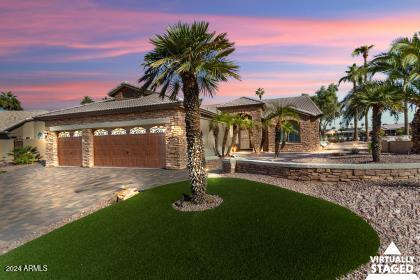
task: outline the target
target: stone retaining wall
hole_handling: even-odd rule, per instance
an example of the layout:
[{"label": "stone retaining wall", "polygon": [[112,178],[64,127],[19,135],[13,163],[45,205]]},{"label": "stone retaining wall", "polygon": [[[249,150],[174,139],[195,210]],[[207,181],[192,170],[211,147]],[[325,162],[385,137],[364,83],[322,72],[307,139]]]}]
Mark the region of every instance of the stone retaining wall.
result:
[{"label": "stone retaining wall", "polygon": [[222,159],[218,158],[213,158],[209,159],[206,159],[206,166],[207,170],[211,171],[214,170],[221,170],[222,168]]},{"label": "stone retaining wall", "polygon": [[223,172],[230,173],[234,172],[266,175],[301,181],[322,181],[327,182],[350,181],[375,180],[391,180],[395,179],[402,180],[406,180],[420,177],[420,164],[416,163],[412,164],[350,164],[335,165],[327,164],[301,164],[291,163],[293,164],[274,162],[267,162],[247,160],[235,160],[237,161],[223,160]]}]

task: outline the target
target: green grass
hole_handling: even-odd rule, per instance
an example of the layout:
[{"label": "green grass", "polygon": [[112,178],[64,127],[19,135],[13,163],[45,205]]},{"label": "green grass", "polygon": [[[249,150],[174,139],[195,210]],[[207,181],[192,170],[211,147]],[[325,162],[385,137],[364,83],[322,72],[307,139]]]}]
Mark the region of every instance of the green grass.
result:
[{"label": "green grass", "polygon": [[339,275],[350,271],[369,260],[369,256],[377,252],[379,241],[377,234],[365,221],[350,211],[337,205],[318,199],[269,185],[244,180],[215,178],[209,180],[209,192],[220,195],[225,201],[218,208],[203,212],[183,213],[172,210],[171,203],[179,198],[181,193],[190,190],[187,182],[175,183],[147,191],[127,201],[113,205],[52,232],[0,257],[0,266],[27,264],[48,264],[48,272],[0,272],[0,279],[334,279]]}]

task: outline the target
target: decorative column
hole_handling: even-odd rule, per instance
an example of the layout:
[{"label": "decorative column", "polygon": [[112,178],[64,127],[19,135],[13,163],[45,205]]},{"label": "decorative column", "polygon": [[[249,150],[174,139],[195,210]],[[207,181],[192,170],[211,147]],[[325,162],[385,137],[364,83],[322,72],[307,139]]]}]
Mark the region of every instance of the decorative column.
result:
[{"label": "decorative column", "polygon": [[58,166],[58,156],[57,137],[57,133],[52,131],[47,131],[45,132],[46,138],[46,148],[45,153],[46,167],[51,167]]},{"label": "decorative column", "polygon": [[94,139],[93,130],[91,129],[83,129],[82,132],[82,167],[93,167],[94,165]]}]

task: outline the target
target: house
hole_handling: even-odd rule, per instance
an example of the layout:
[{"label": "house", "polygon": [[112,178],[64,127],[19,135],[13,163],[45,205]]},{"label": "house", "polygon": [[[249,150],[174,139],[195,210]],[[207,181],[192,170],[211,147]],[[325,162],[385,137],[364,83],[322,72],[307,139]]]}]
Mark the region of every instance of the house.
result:
[{"label": "house", "polygon": [[[289,120],[294,128],[295,132],[289,134],[284,147],[282,147],[282,151],[293,152],[310,152],[320,150],[319,125],[319,117],[323,114],[320,110],[308,95],[304,94],[300,96],[293,97],[258,100],[246,97],[241,97],[223,104],[216,106],[219,111],[240,114],[258,122],[266,116],[268,107],[272,106],[291,107],[298,115],[298,119],[293,120]],[[274,152],[275,148],[275,138],[281,135],[275,135],[275,128],[272,126],[265,130],[256,125],[252,130],[252,140],[247,130],[240,130],[238,138],[234,140],[240,150],[247,150],[251,148],[251,142],[259,148],[262,137],[262,133],[265,133],[264,151]]]},{"label": "house", "polygon": [[20,147],[29,145],[37,148],[42,157],[44,154],[45,148],[44,133],[45,127],[43,121],[33,120],[38,115],[47,113],[47,111],[0,111],[0,161],[8,161],[12,159],[8,154],[16,147]]},{"label": "house", "polygon": [[[185,169],[187,164],[185,120],[185,113],[181,99],[172,100],[167,97],[161,98],[158,93],[150,91],[144,91],[132,84],[125,82],[119,85],[108,93],[109,99],[74,107],[55,111],[36,117],[37,120],[45,122],[46,134],[46,150],[45,157],[47,166],[82,166],[86,167],[101,166],[138,167],[177,169]],[[309,97],[304,96],[291,98],[267,100],[263,102],[244,97],[230,102],[213,107],[202,106],[200,113],[205,155],[209,167],[220,162],[215,155],[215,142],[214,135],[209,130],[210,119],[215,116],[218,111],[246,114],[256,120],[260,120],[267,104],[271,102],[282,102],[284,106],[291,105],[299,115],[300,119],[295,121],[296,133],[289,136],[285,149],[289,151],[308,151],[317,150],[319,146],[319,128],[318,117],[322,114]],[[247,131],[241,131],[238,144],[241,149],[248,149],[250,141]],[[264,133],[268,133],[267,150],[274,151],[274,129],[270,129]],[[256,127],[253,135],[255,141],[259,141],[262,132]],[[221,132],[218,141],[221,146],[223,136]]]}]

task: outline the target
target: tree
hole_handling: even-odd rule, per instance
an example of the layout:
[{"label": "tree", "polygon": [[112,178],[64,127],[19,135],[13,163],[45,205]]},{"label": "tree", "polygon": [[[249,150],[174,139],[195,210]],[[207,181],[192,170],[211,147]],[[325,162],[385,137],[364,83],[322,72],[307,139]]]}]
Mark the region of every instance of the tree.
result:
[{"label": "tree", "polygon": [[[229,151],[227,148],[227,142],[230,130],[232,126],[234,120],[234,116],[231,114],[225,112],[221,112],[214,117],[213,118],[210,123],[210,130],[214,132],[213,133],[215,138],[215,144],[216,154],[220,157],[225,157],[228,153],[229,155]],[[218,147],[218,142],[219,126],[222,125],[224,129],[223,128],[224,131],[222,143],[222,149],[221,153],[219,152]]]},{"label": "tree", "polygon": [[331,124],[336,118],[340,116],[340,105],[338,101],[337,93],[338,87],[334,84],[330,84],[326,89],[323,85],[311,98],[313,100],[323,113],[320,119],[320,126],[321,136],[324,137],[325,131],[329,124]]},{"label": "tree", "polygon": [[284,148],[286,144],[287,139],[288,139],[290,134],[294,132],[296,132],[296,130],[292,124],[291,122],[287,121],[286,123],[285,121],[281,127],[282,131],[282,143],[281,148]]},{"label": "tree", "polygon": [[227,58],[235,51],[234,44],[228,40],[226,33],[217,34],[208,30],[208,22],[196,22],[192,24],[180,23],[170,26],[164,34],[158,35],[151,39],[153,50],[147,53],[144,58],[144,75],[138,80],[142,84],[142,89],[160,90],[161,97],[165,96],[168,91],[170,98],[175,99],[182,88],[183,95],[183,105],[185,112],[186,135],[187,141],[188,170],[191,183],[191,202],[198,204],[205,203],[207,196],[207,173],[205,169],[205,162],[202,135],[200,128],[200,93],[206,95],[213,96],[218,88],[218,83],[226,81],[230,78],[240,79],[238,74],[239,66]]},{"label": "tree", "polygon": [[392,81],[388,80],[386,81],[369,81],[365,83],[360,87],[356,89],[357,100],[363,105],[372,109],[372,156],[374,162],[380,162],[381,158],[381,126],[382,114],[385,110],[398,111],[402,110],[403,106],[402,105],[403,96],[398,93],[400,89]]},{"label": "tree", "polygon": [[[294,111],[292,107],[288,106],[284,106],[278,102],[268,103],[267,110],[267,114],[265,118],[266,119],[274,120],[275,124],[275,157],[278,157],[279,154],[280,142],[284,140],[284,134],[286,133],[282,133],[284,127],[287,127],[290,120],[298,119],[298,114]],[[283,140],[280,136],[283,134]]]},{"label": "tree", "polygon": [[235,140],[238,138],[240,130],[246,128],[245,118],[244,116],[239,114],[235,114],[232,118],[232,122],[233,130],[231,144],[230,148],[228,151],[229,155],[233,149],[235,144]]},{"label": "tree", "polygon": [[[356,105],[355,107],[354,96],[348,94],[341,103],[341,109],[343,113],[343,116],[346,122],[349,122],[353,118],[354,126],[353,141],[359,141],[358,128],[358,121],[360,117],[359,109]],[[347,68],[349,69],[345,71],[346,75],[341,78],[338,83],[338,87],[342,82],[351,82],[353,86],[353,90],[354,92],[358,84],[360,85],[363,81],[363,72],[361,68],[355,64],[355,63]]]},{"label": "tree", "polygon": [[84,97],[80,103],[82,105],[90,103],[92,103],[95,101],[89,96],[84,96]]},{"label": "tree", "polygon": [[378,55],[371,62],[370,68],[373,73],[381,72],[387,75],[390,80],[401,85],[402,92],[404,96],[404,134],[408,136],[409,132],[408,109],[411,96],[410,95],[410,89],[412,89],[415,81],[419,79],[420,76],[419,71],[420,41],[416,32],[412,38],[400,38],[394,41],[389,51]]},{"label": "tree", "polygon": [[19,111],[23,110],[21,103],[15,95],[10,91],[5,91],[7,92],[2,92],[0,96],[0,108],[3,108],[4,110],[15,111]]},{"label": "tree", "polygon": [[[353,57],[362,55],[363,59],[364,75],[364,82],[368,82],[368,73],[367,69],[368,65],[368,61],[369,51],[375,46],[373,45],[363,45],[353,50],[352,55]],[[365,123],[366,141],[367,142],[369,138],[369,124],[368,120],[369,114],[369,110],[368,110],[364,112]]]},{"label": "tree", "polygon": [[262,118],[261,121],[262,135],[260,145],[260,151],[262,151],[267,140],[268,134],[268,130],[271,126],[272,128],[272,120],[268,118]]},{"label": "tree", "polygon": [[264,96],[265,90],[262,88],[258,88],[255,93],[259,98],[261,101],[263,94]]}]

